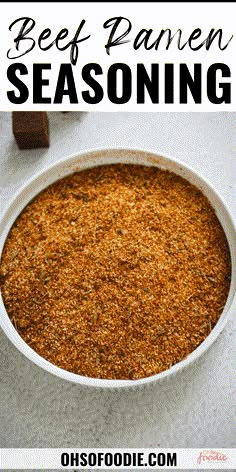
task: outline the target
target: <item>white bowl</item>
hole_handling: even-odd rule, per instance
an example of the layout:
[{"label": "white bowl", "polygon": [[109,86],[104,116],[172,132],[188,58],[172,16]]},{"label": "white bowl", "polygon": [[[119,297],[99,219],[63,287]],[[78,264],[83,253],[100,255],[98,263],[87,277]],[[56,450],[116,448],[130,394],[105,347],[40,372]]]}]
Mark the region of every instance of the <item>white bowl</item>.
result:
[{"label": "white bowl", "polygon": [[0,295],[0,325],[7,336],[18,349],[30,360],[45,370],[65,380],[92,387],[113,388],[136,387],[158,381],[175,374],[182,369],[189,365],[203,354],[216,339],[236,308],[236,233],[234,223],[227,207],[215,189],[204,178],[184,164],[162,154],[160,155],[151,151],[132,149],[114,148],[116,149],[102,149],[85,151],[66,158],[55,163],[29,180],[12,200],[0,222],[0,256],[10,229],[23,208],[41,191],[49,185],[59,179],[76,171],[100,165],[116,163],[127,163],[157,166],[173,172],[181,176],[200,189],[206,196],[214,209],[226,235],[230,249],[232,270],[230,289],[225,307],[216,325],[204,342],[183,360],[170,368],[156,375],[136,380],[110,380],[85,377],[62,369],[52,364],[39,355],[25,343],[16,330],[10,320],[3,303],[2,297]]}]

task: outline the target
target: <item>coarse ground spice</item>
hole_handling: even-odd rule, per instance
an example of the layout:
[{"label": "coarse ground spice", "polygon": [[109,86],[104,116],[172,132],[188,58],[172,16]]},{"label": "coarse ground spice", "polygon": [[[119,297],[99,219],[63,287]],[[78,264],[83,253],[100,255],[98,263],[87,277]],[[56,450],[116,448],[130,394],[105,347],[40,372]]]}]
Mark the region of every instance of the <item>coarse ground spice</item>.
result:
[{"label": "coarse ground spice", "polygon": [[137,379],[159,373],[185,358],[206,338],[216,323],[223,309],[229,290],[231,268],[229,250],[223,230],[209,202],[198,189],[179,176],[157,168],[134,165],[117,164],[98,167],[73,174],[54,183],[41,193],[25,208],[11,229],[4,248],[1,263],[1,287],[3,299],[8,313],[19,334],[36,352],[52,363],[62,368],[85,376],[110,379]]}]

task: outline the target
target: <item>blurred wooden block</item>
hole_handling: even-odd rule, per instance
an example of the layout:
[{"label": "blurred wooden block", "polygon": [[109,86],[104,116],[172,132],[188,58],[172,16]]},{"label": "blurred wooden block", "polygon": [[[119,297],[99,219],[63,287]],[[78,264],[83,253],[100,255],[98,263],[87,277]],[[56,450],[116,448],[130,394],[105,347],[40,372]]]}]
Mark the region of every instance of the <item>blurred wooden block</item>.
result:
[{"label": "blurred wooden block", "polygon": [[19,149],[30,149],[44,147],[49,147],[49,135],[47,113],[45,112],[12,112],[12,125],[13,133]]}]

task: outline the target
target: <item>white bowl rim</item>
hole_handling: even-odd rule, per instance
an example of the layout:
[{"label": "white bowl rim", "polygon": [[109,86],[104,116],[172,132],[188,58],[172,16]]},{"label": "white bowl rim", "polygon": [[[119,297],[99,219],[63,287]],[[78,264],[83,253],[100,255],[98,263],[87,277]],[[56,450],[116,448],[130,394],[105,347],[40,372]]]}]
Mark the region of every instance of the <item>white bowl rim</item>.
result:
[{"label": "white bowl rim", "polygon": [[[149,384],[169,378],[191,364],[203,354],[213,343],[222,331],[233,314],[236,310],[236,292],[232,285],[232,279],[229,295],[231,292],[231,300],[226,312],[224,308],[218,321],[213,329],[203,342],[192,352],[185,358],[170,368],[158,374],[135,380],[109,379],[102,379],[84,376],[67,371],[49,362],[38,354],[23,340],[14,327],[8,316],[0,293],[0,326],[10,340],[20,352],[36,365],[56,376],[60,378],[83,386],[110,389],[132,388]],[[177,165],[180,169],[185,170],[200,182],[202,182],[221,203],[225,214],[229,221],[234,232],[234,239],[236,234],[236,227],[230,211],[222,197],[212,184],[204,177],[194,169],[184,162],[160,151],[149,149],[131,147],[115,146],[107,146],[81,150],[68,156],[59,159],[37,172],[26,181],[15,193],[9,202],[3,214],[0,219],[0,225],[2,224],[16,201],[22,194],[26,190],[37,180],[62,165],[66,165],[75,160],[84,158],[98,154],[110,152],[132,152],[152,155],[163,160],[167,163]],[[0,234],[0,260],[2,251],[7,235],[3,237]],[[232,260],[232,254],[231,252],[232,274],[232,278],[236,269],[236,261]],[[152,164],[146,164],[162,168],[165,167],[153,162]],[[58,180],[69,174],[69,172],[61,177],[57,177],[54,181]],[[94,167],[105,163],[92,165],[87,167]],[[169,171],[178,174],[176,170]],[[46,184],[44,188],[46,188],[51,184]],[[200,187],[194,182],[195,187]],[[18,212],[14,219],[21,213]],[[228,236],[225,232],[229,244]],[[30,202],[31,198],[27,201]]]}]

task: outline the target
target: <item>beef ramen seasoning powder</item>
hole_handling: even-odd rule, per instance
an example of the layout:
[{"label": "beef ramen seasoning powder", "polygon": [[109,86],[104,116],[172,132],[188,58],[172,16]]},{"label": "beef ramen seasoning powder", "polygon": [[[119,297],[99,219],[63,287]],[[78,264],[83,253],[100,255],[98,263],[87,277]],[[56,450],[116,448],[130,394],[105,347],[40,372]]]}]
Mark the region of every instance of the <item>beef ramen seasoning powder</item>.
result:
[{"label": "beef ramen seasoning powder", "polygon": [[205,339],[215,325],[222,311],[228,295],[231,271],[229,250],[223,230],[210,204],[200,191],[182,178],[172,173],[152,167],[119,164],[98,167],[73,174],[53,184],[35,198],[23,211],[10,231],[4,249],[1,262],[1,287],[4,303],[12,322],[23,339],[40,355],[55,365],[72,372],[86,376],[108,379],[137,379],[159,373],[185,358]]}]

